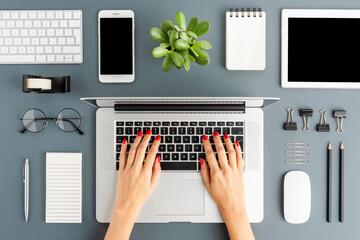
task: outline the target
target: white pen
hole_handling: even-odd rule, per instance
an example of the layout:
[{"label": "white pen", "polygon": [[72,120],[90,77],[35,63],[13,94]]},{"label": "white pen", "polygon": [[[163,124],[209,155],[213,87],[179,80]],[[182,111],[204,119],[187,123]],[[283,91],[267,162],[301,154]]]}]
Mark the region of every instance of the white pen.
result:
[{"label": "white pen", "polygon": [[24,192],[24,207],[25,221],[28,222],[29,206],[29,159],[25,159],[25,162],[23,166],[23,174]]}]

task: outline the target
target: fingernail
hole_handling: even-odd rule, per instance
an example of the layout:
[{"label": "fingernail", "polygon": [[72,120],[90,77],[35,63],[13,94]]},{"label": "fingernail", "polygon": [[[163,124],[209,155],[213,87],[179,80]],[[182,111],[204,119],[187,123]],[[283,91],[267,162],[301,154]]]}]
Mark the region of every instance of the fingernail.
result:
[{"label": "fingernail", "polygon": [[162,136],[158,135],[155,140],[160,141],[161,137]]},{"label": "fingernail", "polygon": [[238,141],[236,141],[236,146],[240,146]]},{"label": "fingernail", "polygon": [[124,138],[122,144],[125,144],[127,142],[126,138]]},{"label": "fingernail", "polygon": [[203,141],[209,140],[208,139],[206,135],[205,135],[202,136]]},{"label": "fingernail", "polygon": [[151,134],[151,130],[149,129],[146,133],[146,135],[150,135]]},{"label": "fingernail", "polygon": [[219,136],[219,134],[216,130],[213,134],[215,136]]},{"label": "fingernail", "polygon": [[203,163],[204,159],[202,158],[200,158],[200,165],[203,165],[204,161]]},{"label": "fingernail", "polygon": [[142,131],[139,131],[137,135],[139,137],[141,137],[143,135]]},{"label": "fingernail", "polygon": [[157,159],[158,163],[160,163],[160,156],[158,156]]},{"label": "fingernail", "polygon": [[227,139],[229,138],[228,134],[224,134],[224,138]]}]

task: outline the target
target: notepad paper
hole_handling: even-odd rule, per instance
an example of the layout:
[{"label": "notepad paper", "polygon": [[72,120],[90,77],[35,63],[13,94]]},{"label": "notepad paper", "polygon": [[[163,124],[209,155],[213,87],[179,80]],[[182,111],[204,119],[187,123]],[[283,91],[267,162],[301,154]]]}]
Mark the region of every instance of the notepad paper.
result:
[{"label": "notepad paper", "polygon": [[82,219],[82,153],[65,153],[47,152],[46,157],[46,223],[81,223]]},{"label": "notepad paper", "polygon": [[226,68],[229,70],[265,70],[265,62],[266,56],[265,52],[266,44],[266,16],[265,12],[249,11],[234,12],[230,11],[226,12]]}]

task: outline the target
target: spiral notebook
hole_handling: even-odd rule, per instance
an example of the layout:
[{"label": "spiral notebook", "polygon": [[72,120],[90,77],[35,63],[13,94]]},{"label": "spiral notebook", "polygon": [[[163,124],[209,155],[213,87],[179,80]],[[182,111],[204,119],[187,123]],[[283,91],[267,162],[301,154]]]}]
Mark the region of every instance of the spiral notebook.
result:
[{"label": "spiral notebook", "polygon": [[241,8],[239,11],[238,7],[235,11],[232,9],[226,13],[226,68],[229,70],[265,70],[266,50],[266,13],[260,9]]}]

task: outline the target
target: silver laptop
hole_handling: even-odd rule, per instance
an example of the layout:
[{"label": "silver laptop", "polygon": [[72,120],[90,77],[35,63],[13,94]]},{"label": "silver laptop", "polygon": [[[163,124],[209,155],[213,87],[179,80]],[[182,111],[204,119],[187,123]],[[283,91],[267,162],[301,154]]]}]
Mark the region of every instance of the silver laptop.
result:
[{"label": "silver laptop", "polygon": [[205,158],[204,151],[201,140],[201,135],[206,134],[212,142],[212,132],[217,131],[222,135],[226,132],[233,142],[237,140],[242,146],[245,164],[244,171],[246,194],[246,205],[250,223],[262,222],[264,212],[263,155],[263,107],[280,99],[277,98],[194,98],[190,97],[178,98],[141,98],[104,97],[100,98],[82,98],[82,100],[98,108],[96,114],[96,217],[99,222],[110,222],[115,204],[118,168],[118,157],[122,141],[125,137],[131,145],[138,131],[146,132],[150,128],[154,138],[158,135],[162,136],[159,152],[161,159],[162,172],[156,188],[142,208],[136,222],[223,222],[219,210],[204,186],[199,170],[199,157]]}]

